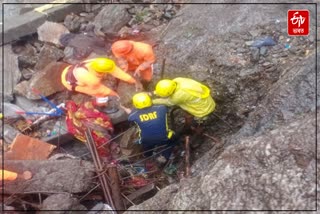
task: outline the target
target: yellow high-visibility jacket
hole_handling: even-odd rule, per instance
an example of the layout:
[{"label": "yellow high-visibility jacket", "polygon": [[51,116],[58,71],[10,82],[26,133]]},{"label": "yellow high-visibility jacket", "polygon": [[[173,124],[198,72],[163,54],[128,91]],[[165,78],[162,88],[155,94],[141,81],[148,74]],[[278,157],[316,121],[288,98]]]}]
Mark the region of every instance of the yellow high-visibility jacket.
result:
[{"label": "yellow high-visibility jacket", "polygon": [[200,118],[206,116],[214,111],[215,107],[215,103],[213,99],[210,94],[210,89],[206,86],[192,79],[179,77],[172,80],[178,84],[173,94],[167,98],[161,98],[153,100],[153,104],[163,104],[168,106],[172,106],[177,105],[189,113],[196,117]]}]

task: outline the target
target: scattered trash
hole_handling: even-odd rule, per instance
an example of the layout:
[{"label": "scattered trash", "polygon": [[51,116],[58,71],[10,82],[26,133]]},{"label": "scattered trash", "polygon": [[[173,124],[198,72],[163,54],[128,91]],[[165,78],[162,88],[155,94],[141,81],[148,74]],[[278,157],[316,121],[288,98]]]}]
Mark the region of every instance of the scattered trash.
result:
[{"label": "scattered trash", "polygon": [[284,45],[285,49],[290,49],[291,48],[290,44],[285,43],[287,44]]},{"label": "scattered trash", "polygon": [[254,41],[251,45],[253,47],[257,47],[259,48],[263,46],[271,46],[276,45],[276,43],[273,39],[272,37],[264,37],[266,38],[261,38]]}]

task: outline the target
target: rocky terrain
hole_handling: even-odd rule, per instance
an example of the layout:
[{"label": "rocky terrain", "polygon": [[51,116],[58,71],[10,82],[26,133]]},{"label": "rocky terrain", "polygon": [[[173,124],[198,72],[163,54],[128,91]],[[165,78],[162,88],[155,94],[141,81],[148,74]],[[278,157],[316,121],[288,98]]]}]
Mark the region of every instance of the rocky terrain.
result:
[{"label": "rocky terrain", "polygon": [[[67,15],[59,22],[47,22],[36,28],[34,33],[4,45],[4,81],[4,98],[4,102],[14,104],[24,109],[40,110],[49,107],[30,91],[32,87],[38,88],[42,93],[56,103],[65,101],[66,94],[59,80],[59,75],[65,65],[77,63],[84,58],[104,55],[112,57],[109,50],[112,41],[122,38],[128,38],[153,44],[157,56],[154,83],[159,80],[162,63],[165,58],[165,68],[164,77],[171,78],[180,76],[193,78],[210,86],[217,105],[216,113],[221,119],[215,118],[211,125],[211,133],[220,139],[220,143],[213,143],[208,139],[198,148],[192,151],[193,159],[190,178],[185,178],[162,189],[152,198],[129,208],[129,214],[135,210],[153,210],[158,213],[162,210],[315,210],[318,202],[316,196],[317,190],[316,170],[320,168],[315,164],[320,155],[316,148],[316,113],[318,109],[316,85],[320,82],[316,74],[317,41],[316,10],[316,4],[183,4],[197,1],[174,1],[180,4],[86,5],[81,13]],[[310,13],[310,35],[303,37],[292,37],[287,35],[287,9],[308,9]],[[127,84],[117,88],[126,99],[122,102],[130,103],[130,95]],[[45,131],[53,128],[53,122],[43,124],[41,137],[45,137]],[[57,36],[63,33],[71,35],[59,41]],[[221,3],[241,3],[244,1],[217,1]],[[77,95],[74,99],[80,101],[89,98]],[[160,2],[171,3],[172,1],[143,1],[153,3]],[[29,10],[33,5],[26,5]],[[4,131],[12,128],[6,126]],[[18,15],[13,11],[10,15]]]}]

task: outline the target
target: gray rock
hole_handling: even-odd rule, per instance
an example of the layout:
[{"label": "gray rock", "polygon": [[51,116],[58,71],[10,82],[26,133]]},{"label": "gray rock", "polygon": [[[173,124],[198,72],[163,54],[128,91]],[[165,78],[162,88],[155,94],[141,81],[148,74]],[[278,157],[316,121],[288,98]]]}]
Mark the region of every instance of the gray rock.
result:
[{"label": "gray rock", "polygon": [[26,80],[29,80],[35,72],[31,69],[23,68],[21,72],[22,77]]},{"label": "gray rock", "polygon": [[260,57],[260,52],[259,48],[250,48],[251,52],[250,59],[250,61],[254,63],[259,61]]},{"label": "gray rock", "polygon": [[68,33],[69,33],[69,31],[66,27],[61,24],[47,21],[41,25],[37,30],[38,36],[40,41],[43,41],[52,43],[58,45],[60,45],[59,39],[61,35]]},{"label": "gray rock", "polygon": [[131,18],[127,11],[126,10],[127,6],[125,5],[116,5],[108,4],[110,5],[105,5],[95,18],[95,19],[93,23],[97,29],[98,29],[105,33],[115,33],[117,32],[128,23]]},{"label": "gray rock", "polygon": [[64,53],[62,50],[50,45],[45,44],[42,48],[39,54],[39,58],[36,65],[35,65],[34,69],[38,71],[43,70],[48,64],[52,62],[56,62],[64,57]]},{"label": "gray rock", "polygon": [[82,23],[82,19],[77,15],[73,14],[70,14],[65,17],[64,24],[69,31],[71,32],[75,32],[79,31],[80,27]]},{"label": "gray rock", "polygon": [[27,169],[33,174],[33,179],[25,181],[21,180],[17,180],[13,182],[6,183],[6,188],[5,193],[8,194],[16,192],[18,188],[20,192],[57,192],[80,193],[88,191],[93,187],[95,181],[90,179],[94,176],[95,169],[92,163],[90,162],[78,159],[69,159],[67,160],[30,160],[26,161],[20,160],[6,160],[5,162],[8,170],[13,170],[19,173],[21,173]]},{"label": "gray rock", "polygon": [[26,97],[29,99],[33,100],[42,99],[37,95],[36,95],[32,92],[31,88],[35,88],[39,90],[42,95],[47,96],[51,95],[57,92],[61,91],[65,89],[61,82],[61,74],[63,70],[69,64],[58,62],[53,62],[49,64],[48,64],[45,69],[34,74],[32,78],[28,81],[23,81],[17,85],[16,85],[15,89],[15,93]]},{"label": "gray rock", "polygon": [[3,67],[3,75],[1,75],[0,80],[0,87],[3,87],[3,91],[1,90],[3,96],[8,97],[12,97],[13,95],[13,90],[15,85],[19,82],[21,78],[21,74],[18,65],[18,56],[16,55],[12,52],[11,45],[6,45],[2,47],[4,48],[3,52],[4,54],[3,56],[3,60],[0,60],[0,65],[2,69]]},{"label": "gray rock", "polygon": [[[314,89],[316,84],[315,79],[315,62],[314,55],[311,55],[302,62],[296,62],[292,67],[292,69],[288,69],[286,73],[282,74],[280,79],[275,83],[265,96],[264,100],[260,104],[255,110],[254,112],[250,113],[247,123],[243,126],[237,135],[239,136],[249,136],[257,134],[272,128],[276,124],[287,122],[290,119],[292,119],[289,115],[293,116],[301,114],[305,112],[314,111],[316,104],[314,99],[315,95]],[[282,113],[284,111],[293,113],[288,115],[288,112],[284,118]],[[317,81],[318,85],[320,83],[318,79]]]},{"label": "gray rock", "polygon": [[51,195],[44,200],[42,204],[40,214],[44,214],[48,211],[53,211],[54,214],[59,214],[72,213],[72,210],[76,210],[77,212],[85,214],[87,210],[85,206],[81,205],[78,199],[72,196],[73,195],[66,192],[65,193],[55,194]]}]

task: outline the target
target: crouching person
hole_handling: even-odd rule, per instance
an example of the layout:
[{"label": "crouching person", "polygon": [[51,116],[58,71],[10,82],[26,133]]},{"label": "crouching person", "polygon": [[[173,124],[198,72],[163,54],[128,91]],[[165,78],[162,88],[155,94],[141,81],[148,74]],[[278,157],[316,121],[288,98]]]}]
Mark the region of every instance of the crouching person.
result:
[{"label": "crouching person", "polygon": [[166,163],[169,158],[176,143],[173,139],[174,139],[173,132],[168,127],[167,120],[167,116],[168,110],[166,106],[162,105],[153,105],[151,98],[147,93],[143,92],[134,95],[132,99],[133,105],[136,108],[132,110],[123,106],[121,106],[127,114],[129,114],[128,120],[134,122],[139,128],[139,142],[142,146],[146,157],[150,157],[153,153],[153,149],[157,146],[165,145],[165,147],[160,149],[164,151],[162,152],[160,157],[157,158],[157,162],[161,164]]}]

